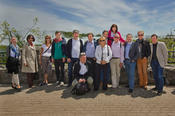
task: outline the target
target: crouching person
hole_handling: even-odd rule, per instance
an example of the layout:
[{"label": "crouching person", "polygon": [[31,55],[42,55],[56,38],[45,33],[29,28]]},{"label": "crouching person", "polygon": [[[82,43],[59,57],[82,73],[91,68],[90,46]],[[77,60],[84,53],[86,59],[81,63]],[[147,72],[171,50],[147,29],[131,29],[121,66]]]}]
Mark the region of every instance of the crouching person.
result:
[{"label": "crouching person", "polygon": [[[73,91],[77,94],[84,94],[90,90],[90,88],[92,88],[93,81],[92,74],[93,76],[92,72],[92,68],[89,61],[87,61],[86,56],[86,54],[85,53],[81,53],[80,56],[80,61],[78,61],[74,64],[73,71],[73,75],[74,79],[72,83],[73,89]],[[81,93],[76,93],[79,92]]]}]

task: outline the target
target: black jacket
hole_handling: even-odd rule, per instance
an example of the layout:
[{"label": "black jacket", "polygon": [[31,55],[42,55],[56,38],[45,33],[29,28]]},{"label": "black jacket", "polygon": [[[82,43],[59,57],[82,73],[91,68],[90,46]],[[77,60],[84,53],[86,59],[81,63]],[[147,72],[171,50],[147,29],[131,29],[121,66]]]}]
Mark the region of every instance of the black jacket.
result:
[{"label": "black jacket", "polygon": [[[131,46],[129,51],[129,55],[130,61],[134,61],[132,60],[136,61],[138,58],[139,54],[138,45],[137,47],[136,42],[133,42]],[[127,45],[127,44],[126,43],[126,45]]]},{"label": "black jacket", "polygon": [[148,41],[144,40],[143,40],[140,42],[138,41],[140,40],[138,38],[135,43],[135,49],[138,49],[139,45],[139,44],[140,43],[143,45],[142,46],[141,58],[147,57],[148,58],[150,56],[151,52],[150,45]]},{"label": "black jacket", "polygon": [[[72,39],[68,40],[66,47],[67,49],[66,55],[68,58],[72,58]],[[80,53],[83,52],[83,43],[81,39],[80,40]]]},{"label": "black jacket", "polygon": [[[63,37],[62,39],[62,44],[61,48],[62,46],[62,51],[63,55],[67,56],[66,55],[66,41]],[[55,49],[55,41],[54,39],[52,43],[51,53],[52,59],[54,57]]]},{"label": "black jacket", "polygon": [[92,66],[90,62],[88,61],[87,60],[85,64],[86,66],[88,71],[83,75],[80,75],[79,73],[81,66],[80,65],[80,61],[78,61],[74,64],[73,71],[73,78],[79,80],[81,78],[83,78],[87,80],[87,79],[90,75],[92,78],[92,67],[90,66]]}]

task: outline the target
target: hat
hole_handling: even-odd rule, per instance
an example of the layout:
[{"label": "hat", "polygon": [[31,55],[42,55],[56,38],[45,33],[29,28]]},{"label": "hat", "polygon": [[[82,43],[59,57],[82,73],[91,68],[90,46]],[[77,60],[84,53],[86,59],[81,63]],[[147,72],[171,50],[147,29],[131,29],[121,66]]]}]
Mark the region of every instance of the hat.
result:
[{"label": "hat", "polygon": [[73,30],[73,33],[79,33],[79,30]]}]

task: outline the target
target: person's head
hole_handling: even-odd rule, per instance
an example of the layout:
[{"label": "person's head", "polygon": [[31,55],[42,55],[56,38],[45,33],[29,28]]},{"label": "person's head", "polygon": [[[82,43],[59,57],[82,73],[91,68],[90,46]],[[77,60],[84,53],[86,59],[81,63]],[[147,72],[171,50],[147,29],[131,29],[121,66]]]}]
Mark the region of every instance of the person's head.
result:
[{"label": "person's head", "polygon": [[81,52],[83,53],[80,53],[80,62],[82,63],[86,63],[86,58],[87,60],[85,52]]},{"label": "person's head", "polygon": [[128,33],[126,37],[126,41],[130,43],[131,41],[132,43],[132,39],[133,37],[131,33]]},{"label": "person's head", "polygon": [[138,33],[138,39],[142,40],[144,37],[144,31],[138,31],[137,35]]},{"label": "person's head", "polygon": [[119,42],[120,38],[119,34],[115,34],[114,37],[114,42],[117,42],[115,43]]},{"label": "person's head", "polygon": [[91,43],[92,41],[94,36],[93,33],[88,33],[88,39]]},{"label": "person's head", "polygon": [[74,39],[78,39],[79,35],[79,31],[77,30],[73,30],[73,35]]},{"label": "person's head", "polygon": [[51,45],[51,36],[50,35],[46,35],[45,38],[45,44],[49,44],[50,43]]},{"label": "person's head", "polygon": [[153,45],[154,44],[156,44],[158,40],[158,36],[155,34],[154,33],[151,37]]},{"label": "person's head", "polygon": [[11,44],[16,45],[17,42],[16,37],[13,36],[10,41]]},{"label": "person's head", "polygon": [[102,33],[105,38],[109,37],[108,36],[108,31],[106,30],[104,30],[103,33]]},{"label": "person's head", "polygon": [[116,24],[112,24],[111,28],[109,29],[114,33],[118,32],[118,26]]},{"label": "person's head", "polygon": [[99,39],[99,43],[103,48],[106,44],[106,38],[105,37],[102,37]]},{"label": "person's head", "polygon": [[56,39],[59,39],[61,36],[61,32],[60,31],[56,31],[55,34]]},{"label": "person's head", "polygon": [[35,40],[34,36],[31,34],[30,33],[27,37],[27,42],[30,43],[34,42]]}]

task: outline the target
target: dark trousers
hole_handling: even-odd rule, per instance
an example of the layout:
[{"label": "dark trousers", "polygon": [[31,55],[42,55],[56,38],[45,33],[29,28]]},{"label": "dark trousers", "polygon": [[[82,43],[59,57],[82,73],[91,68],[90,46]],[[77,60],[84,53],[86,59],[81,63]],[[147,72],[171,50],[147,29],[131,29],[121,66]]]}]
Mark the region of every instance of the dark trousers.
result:
[{"label": "dark trousers", "polygon": [[[63,59],[56,59],[55,61],[54,59],[55,70],[57,81],[64,82],[64,64],[62,60]],[[61,71],[61,75],[60,77],[60,73]]]},{"label": "dark trousers", "polygon": [[93,71],[91,71],[92,73],[92,77],[94,80],[95,76],[95,70],[96,64],[96,60],[95,60],[92,58],[87,58],[87,59],[91,64],[90,68],[92,69],[89,69]]},{"label": "dark trousers", "polygon": [[100,74],[102,70],[103,73],[103,89],[106,90],[107,88],[107,73],[108,69],[107,71],[108,67],[108,64],[103,65],[101,64],[96,63],[96,74],[95,79],[94,83],[95,81],[94,86],[94,90],[98,90],[99,88],[100,82],[101,78],[100,80]]},{"label": "dark trousers", "polygon": [[152,60],[151,63],[152,70],[154,79],[155,81],[155,85],[158,91],[158,92],[162,92],[163,90],[164,83],[163,74],[163,68],[162,68],[157,60]]},{"label": "dark trousers", "polygon": [[33,85],[33,79],[35,75],[35,73],[27,73],[27,82],[30,89]]},{"label": "dark trousers", "polygon": [[72,70],[75,63],[76,62],[80,59],[77,58],[71,58],[71,62],[69,63],[68,64],[68,73],[69,83],[67,84],[71,85],[72,83],[72,79],[73,81],[72,76]]}]

